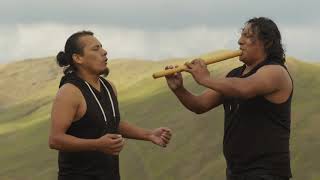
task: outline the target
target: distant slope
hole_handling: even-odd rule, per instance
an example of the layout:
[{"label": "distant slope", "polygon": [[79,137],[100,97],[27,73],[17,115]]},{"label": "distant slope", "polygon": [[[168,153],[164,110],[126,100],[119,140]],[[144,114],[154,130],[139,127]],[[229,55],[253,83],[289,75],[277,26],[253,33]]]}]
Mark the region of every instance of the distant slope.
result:
[{"label": "distant slope", "polygon": [[[162,69],[165,65],[174,64],[181,64],[188,59],[180,59],[154,62],[150,61],[126,59],[128,60],[110,60],[110,66],[111,72],[108,78],[116,84],[119,97],[122,119],[147,128],[162,126],[168,126],[174,130],[174,136],[170,145],[165,149],[159,148],[150,143],[131,140],[127,142],[125,149],[121,154],[121,169],[122,179],[139,180],[143,179],[152,180],[178,180],[182,179],[195,180],[224,179],[225,171],[225,162],[222,152],[223,120],[223,111],[221,107],[202,115],[196,115],[186,110],[178,101],[167,87],[164,79],[153,80],[151,74]],[[58,88],[59,79],[63,75],[52,58],[45,58],[18,62],[0,66],[0,139],[1,147],[0,160],[1,164],[0,175],[0,180],[31,179],[29,180],[56,179],[57,165],[57,152],[49,149],[47,143],[48,133],[50,122],[50,113],[52,100]],[[320,179],[320,157],[316,155],[320,150],[319,132],[320,122],[319,102],[320,92],[320,79],[317,75],[320,70],[320,66],[290,58],[287,63],[294,80],[294,95],[292,111],[292,126],[291,143],[292,169],[296,180],[311,180]],[[230,60],[209,66],[213,76],[221,76],[241,63],[234,60]],[[196,93],[200,93],[203,89],[196,84],[189,75],[184,74],[186,87]],[[213,55],[209,53],[205,57]]]}]

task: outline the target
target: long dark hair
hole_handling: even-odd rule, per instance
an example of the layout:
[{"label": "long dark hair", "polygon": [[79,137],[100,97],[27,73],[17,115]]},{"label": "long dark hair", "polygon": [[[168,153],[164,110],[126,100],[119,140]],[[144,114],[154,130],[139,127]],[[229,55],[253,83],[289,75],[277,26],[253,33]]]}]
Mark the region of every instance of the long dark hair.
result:
[{"label": "long dark hair", "polygon": [[60,67],[65,67],[64,72],[64,74],[74,72],[77,70],[72,57],[73,54],[78,54],[83,55],[83,48],[84,48],[79,41],[80,38],[84,36],[93,36],[93,34],[95,34],[90,31],[81,31],[73,34],[67,39],[65,46],[64,51],[61,51],[57,54],[56,59],[57,62]]},{"label": "long dark hair", "polygon": [[277,26],[271,19],[264,17],[256,17],[247,21],[246,24],[250,24],[254,33],[256,33],[259,40],[261,40],[264,44],[265,50],[267,54],[267,60],[270,61],[275,61],[279,63],[284,64],[285,62],[285,54],[282,43],[281,36],[280,32]]}]

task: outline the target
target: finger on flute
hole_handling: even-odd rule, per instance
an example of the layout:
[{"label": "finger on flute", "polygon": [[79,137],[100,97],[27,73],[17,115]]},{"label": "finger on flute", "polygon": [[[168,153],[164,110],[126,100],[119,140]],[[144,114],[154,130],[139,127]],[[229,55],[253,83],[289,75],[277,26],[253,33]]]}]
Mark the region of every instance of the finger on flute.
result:
[{"label": "finger on flute", "polygon": [[[205,64],[211,64],[226,60],[232,58],[239,56],[243,53],[242,52],[241,50],[237,50],[235,51],[230,51],[226,52],[216,55],[205,61]],[[187,67],[184,65],[182,65],[178,67],[173,69],[167,69],[163,71],[157,72],[152,75],[154,79],[162,77],[168,75],[173,74],[175,73],[184,71]]]}]

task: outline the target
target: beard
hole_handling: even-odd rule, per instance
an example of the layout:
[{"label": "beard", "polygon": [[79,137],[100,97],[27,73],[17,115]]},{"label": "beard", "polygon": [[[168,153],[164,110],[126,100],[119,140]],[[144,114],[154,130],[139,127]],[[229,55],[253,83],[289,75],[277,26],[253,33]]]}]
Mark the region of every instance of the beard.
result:
[{"label": "beard", "polygon": [[108,67],[106,67],[105,70],[102,71],[101,74],[103,77],[107,77],[108,76],[110,71]]}]

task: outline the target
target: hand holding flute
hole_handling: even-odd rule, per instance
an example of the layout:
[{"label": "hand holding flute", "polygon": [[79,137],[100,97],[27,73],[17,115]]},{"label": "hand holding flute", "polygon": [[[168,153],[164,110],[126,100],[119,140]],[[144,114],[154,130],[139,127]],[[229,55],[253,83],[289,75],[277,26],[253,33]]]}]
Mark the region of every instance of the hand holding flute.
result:
[{"label": "hand holding flute", "polygon": [[[183,65],[187,68],[183,71],[189,72],[193,77],[198,84],[201,84],[210,78],[210,73],[204,60],[200,59],[194,59],[194,60],[189,63],[190,62],[187,62]],[[181,73],[182,72],[175,72],[177,73],[166,75],[165,77],[167,81],[167,83],[170,89],[174,91],[178,90],[178,89],[183,87],[183,79]],[[172,70],[173,68],[173,66],[166,66],[165,70]]]},{"label": "hand holding flute", "polygon": [[[204,60],[200,59],[195,59],[190,62],[187,62],[183,65],[187,68],[184,69],[184,71],[188,72],[192,75],[194,79],[198,84],[203,85],[206,81],[210,79],[210,73]],[[175,72],[177,73],[166,75],[165,77],[167,81],[167,83],[170,89],[174,91],[178,90],[178,89],[183,87],[183,79],[181,73],[182,72]],[[173,67],[174,66],[166,66],[165,70],[174,70]]]},{"label": "hand holding flute", "polygon": [[[204,61],[204,62],[206,65],[211,64],[225,60],[235,57],[240,56],[242,52],[240,51],[242,50],[238,50],[236,51],[231,51],[219,54],[213,57],[208,60]],[[153,78],[155,79],[161,77],[172,74],[179,72],[185,71],[188,67],[186,65],[182,65],[174,68],[166,68],[166,70],[164,71],[157,72],[153,74]]]}]

